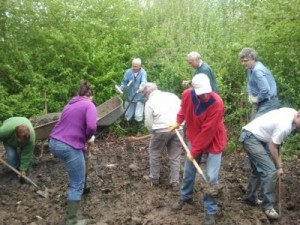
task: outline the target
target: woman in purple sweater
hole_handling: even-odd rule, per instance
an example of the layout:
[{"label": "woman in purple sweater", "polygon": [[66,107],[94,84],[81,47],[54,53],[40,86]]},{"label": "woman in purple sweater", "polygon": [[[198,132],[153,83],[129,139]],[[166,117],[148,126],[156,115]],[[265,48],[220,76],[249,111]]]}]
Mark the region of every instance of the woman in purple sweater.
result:
[{"label": "woman in purple sweater", "polygon": [[77,213],[83,191],[85,180],[85,175],[86,171],[84,154],[87,142],[92,139],[97,127],[97,111],[95,106],[92,101],[93,95],[92,90],[91,90],[87,81],[83,81],[80,86],[78,93],[78,95],[73,97],[64,108],[60,119],[52,131],[51,130],[49,147],[54,157],[60,158],[64,163],[68,173],[69,179],[67,203],[67,211],[68,215],[67,220],[67,224],[86,224],[85,220],[77,220]]}]

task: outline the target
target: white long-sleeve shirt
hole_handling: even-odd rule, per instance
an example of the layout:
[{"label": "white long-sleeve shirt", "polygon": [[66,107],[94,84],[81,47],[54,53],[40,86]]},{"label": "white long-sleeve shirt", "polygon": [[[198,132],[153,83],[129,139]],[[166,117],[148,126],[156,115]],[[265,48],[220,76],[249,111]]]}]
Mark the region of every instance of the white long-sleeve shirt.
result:
[{"label": "white long-sleeve shirt", "polygon": [[145,105],[145,124],[149,132],[168,132],[168,127],[176,122],[177,114],[180,108],[181,101],[175,94],[167,92],[163,92],[159,90],[154,90],[150,95],[148,100]]}]

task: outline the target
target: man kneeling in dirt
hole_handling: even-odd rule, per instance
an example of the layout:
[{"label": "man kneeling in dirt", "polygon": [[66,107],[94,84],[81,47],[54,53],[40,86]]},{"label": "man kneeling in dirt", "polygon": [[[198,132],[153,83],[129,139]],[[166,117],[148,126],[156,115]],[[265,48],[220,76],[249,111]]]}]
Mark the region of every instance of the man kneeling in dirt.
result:
[{"label": "man kneeling in dirt", "polygon": [[[169,128],[171,132],[178,128],[184,120],[186,123],[186,134],[191,148],[186,160],[184,170],[183,181],[180,192],[180,200],[172,206],[172,210],[175,211],[182,209],[183,205],[187,203],[192,204],[193,191],[195,182],[196,169],[192,163],[194,159],[199,163],[203,153],[208,153],[206,161],[206,178],[209,184],[216,186],[218,182],[219,171],[221,164],[222,151],[225,149],[226,143],[226,133],[223,119],[224,113],[224,105],[220,96],[214,92],[212,90],[209,79],[206,74],[196,74],[192,80],[192,88],[185,90],[182,95],[181,108],[177,115],[177,122]],[[217,204],[212,195],[205,192],[203,198],[205,213],[205,225],[215,225],[215,215],[217,211]]]},{"label": "man kneeling in dirt", "polygon": [[[281,108],[269,112],[255,119],[242,128],[242,132],[239,141],[242,142],[244,149],[249,157],[252,170],[249,180],[245,196],[244,197],[245,202],[252,205],[262,205],[262,208],[267,217],[271,219],[278,219],[279,217],[278,213],[274,210],[273,206],[275,201],[275,190],[277,177],[283,175],[283,171],[279,155],[279,146],[288,135],[296,128],[300,128],[300,111],[290,108]],[[257,192],[259,185],[262,189],[263,195],[262,201],[258,199]]]},{"label": "man kneeling in dirt", "polygon": [[29,168],[32,158],[35,145],[35,132],[33,127],[31,123],[27,118],[23,117],[11,117],[3,122],[3,124],[0,128],[0,141],[3,141],[3,144],[6,151],[7,159],[7,163],[20,171],[21,175],[25,175]]},{"label": "man kneeling in dirt", "polygon": [[150,171],[150,178],[153,185],[159,184],[160,172],[160,162],[162,153],[166,149],[170,162],[170,187],[175,191],[179,190],[180,157],[181,153],[181,144],[178,138],[175,133],[170,133],[168,129],[169,127],[176,119],[177,112],[179,111],[181,102],[179,98],[174,94],[158,90],[156,84],[148,82],[144,87],[144,94],[148,99],[145,106],[145,124],[148,130],[152,135],[151,140],[149,145]]}]

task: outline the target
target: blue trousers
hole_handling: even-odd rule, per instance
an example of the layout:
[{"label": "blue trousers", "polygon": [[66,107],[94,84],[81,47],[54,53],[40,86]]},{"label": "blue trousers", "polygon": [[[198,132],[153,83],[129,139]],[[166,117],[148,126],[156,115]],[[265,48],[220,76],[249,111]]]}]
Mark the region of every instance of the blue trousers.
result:
[{"label": "blue trousers", "polygon": [[51,152],[54,156],[55,157],[60,159],[63,161],[68,173],[69,179],[68,191],[68,195],[67,199],[70,200],[77,200],[75,201],[81,200],[81,198],[83,191],[85,180],[85,175],[86,171],[85,164],[85,160],[83,151],[76,149],[75,149],[68,145],[60,141],[51,138],[49,143],[49,147]]},{"label": "blue trousers", "polygon": [[7,163],[8,163],[13,167],[17,169],[20,167],[20,156],[16,149],[13,147],[4,142],[3,144],[7,155]]},{"label": "blue trousers", "polygon": [[[193,198],[194,183],[195,184],[196,169],[192,162],[191,162],[187,159],[186,159],[184,168],[183,181],[180,192],[182,201],[186,201]],[[221,163],[222,153],[218,153],[220,154],[208,154],[208,156],[206,162],[206,169],[205,173],[207,181],[211,184],[218,184],[219,168],[220,170]],[[217,212],[217,208],[218,208],[217,204],[214,200],[210,195],[204,195],[203,200],[204,205],[204,209],[207,214],[214,214]],[[201,160],[201,155],[194,159],[199,163]]]},{"label": "blue trousers", "polygon": [[244,198],[250,201],[255,202],[257,198],[257,191],[260,186],[262,188],[263,196],[262,207],[265,211],[272,208],[275,201],[275,192],[277,177],[277,172],[273,161],[270,153],[268,147],[267,143],[262,142],[255,137],[254,135],[247,131],[243,131],[240,137],[240,140],[243,144],[244,149],[248,156],[250,161],[252,172],[249,178],[247,189]]},{"label": "blue trousers", "polygon": [[257,105],[257,110],[255,114],[255,118],[256,118],[268,112],[279,108],[279,101],[277,97],[272,98],[274,99],[270,99],[270,100]]}]

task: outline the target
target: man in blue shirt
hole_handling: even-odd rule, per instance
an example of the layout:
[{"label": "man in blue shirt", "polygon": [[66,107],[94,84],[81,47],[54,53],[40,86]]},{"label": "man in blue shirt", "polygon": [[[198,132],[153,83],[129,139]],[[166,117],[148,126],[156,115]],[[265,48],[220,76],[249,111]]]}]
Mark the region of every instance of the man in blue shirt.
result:
[{"label": "man in blue shirt", "polygon": [[255,118],[259,117],[265,113],[278,108],[279,106],[279,102],[277,96],[277,90],[276,83],[272,74],[258,59],[258,53],[252,48],[243,48],[239,54],[239,57],[244,68],[247,69],[247,89],[249,102],[256,108]]},{"label": "man in blue shirt", "polygon": [[144,104],[146,100],[145,95],[141,92],[143,91],[143,87],[147,82],[147,74],[145,70],[141,66],[141,59],[135,58],[132,62],[132,68],[128,69],[125,73],[120,87],[116,88],[116,92],[120,93],[127,88],[128,88],[125,105],[126,112],[125,113],[125,122],[129,128],[129,122],[133,116],[137,122],[137,137],[141,134],[140,132],[141,126],[143,122]]}]

